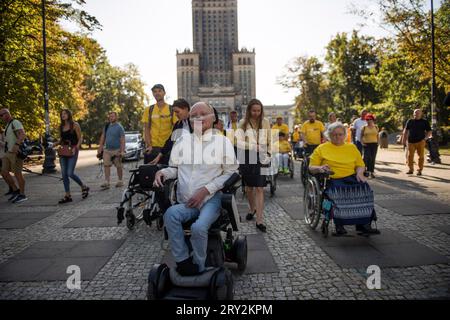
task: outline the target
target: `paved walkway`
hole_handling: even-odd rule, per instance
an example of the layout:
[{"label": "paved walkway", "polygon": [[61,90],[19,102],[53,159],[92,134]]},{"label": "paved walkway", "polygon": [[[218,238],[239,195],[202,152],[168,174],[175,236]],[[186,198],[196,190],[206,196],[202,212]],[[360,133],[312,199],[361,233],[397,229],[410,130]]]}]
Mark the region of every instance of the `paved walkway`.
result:
[{"label": "paved walkway", "polygon": [[[426,166],[423,177],[406,176],[403,152],[396,150],[380,150],[377,165],[377,178],[370,182],[374,189],[381,236],[366,239],[356,235],[346,238],[323,238],[320,233],[311,231],[303,220],[302,197],[303,191],[298,176],[298,164],[295,179],[281,178],[276,196],[270,199],[268,191],[265,212],[268,233],[261,235],[256,229],[254,223],[242,222],[239,234],[249,235],[249,267],[243,275],[235,273],[235,299],[411,299],[450,298],[450,201],[448,191],[450,157],[442,157],[444,165]],[[52,177],[27,175],[27,193],[30,201],[15,206],[6,202],[4,197],[0,197],[0,299],[144,299],[147,286],[146,279],[152,265],[166,259],[168,244],[162,241],[162,233],[141,223],[134,231],[115,225],[115,209],[122,190],[115,189],[100,191],[101,178],[94,152],[86,151],[80,155],[79,174],[92,189],[90,197],[82,201],[80,189],[74,186],[74,203],[62,206],[56,203],[63,193],[62,182]],[[81,290],[69,290],[66,286],[66,267],[74,263],[81,267]],[[381,290],[369,290],[366,285],[367,267],[376,263],[381,269]],[[245,201],[238,195],[240,214],[245,215]],[[4,184],[0,182],[0,194],[7,192]]]}]

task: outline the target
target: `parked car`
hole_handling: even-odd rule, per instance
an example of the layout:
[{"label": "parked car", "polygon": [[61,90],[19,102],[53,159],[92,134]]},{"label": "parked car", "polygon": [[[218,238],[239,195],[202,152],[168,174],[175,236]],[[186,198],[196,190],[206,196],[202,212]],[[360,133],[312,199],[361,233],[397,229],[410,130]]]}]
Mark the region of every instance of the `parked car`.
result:
[{"label": "parked car", "polygon": [[125,153],[124,160],[133,160],[137,161],[141,159],[142,157],[144,147],[144,143],[142,137],[142,135],[138,132],[125,132]]}]

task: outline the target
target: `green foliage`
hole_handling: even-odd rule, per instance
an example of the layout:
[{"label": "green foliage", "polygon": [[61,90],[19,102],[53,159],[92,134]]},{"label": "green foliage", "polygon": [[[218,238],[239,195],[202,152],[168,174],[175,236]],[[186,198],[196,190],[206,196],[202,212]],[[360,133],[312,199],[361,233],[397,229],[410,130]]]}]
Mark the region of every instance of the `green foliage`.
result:
[{"label": "green foliage", "polygon": [[[46,2],[46,31],[50,121],[55,136],[59,125],[59,113],[64,107],[72,110],[75,120],[80,121],[85,138],[89,141],[96,141],[102,125],[106,120],[105,116],[108,110],[116,110],[123,118],[126,129],[136,126],[145,102],[144,86],[136,66],[130,65],[122,69],[110,65],[104,51],[98,43],[85,33],[101,27],[96,18],[75,6],[84,4],[85,0],[74,0],[70,1],[56,0]],[[9,108],[13,116],[21,120],[30,138],[37,138],[45,132],[44,117],[43,76],[42,11],[40,0],[5,0],[0,2],[0,97],[0,108]],[[81,27],[81,33],[72,33],[64,30],[58,22],[65,19],[75,22]]]},{"label": "green foliage", "polygon": [[332,108],[332,102],[323,63],[322,63],[315,57],[298,57],[289,67],[288,65],[287,76],[279,82],[286,87],[293,88],[300,88],[300,94],[296,99],[296,104],[298,107],[297,118],[300,118],[296,121],[305,121],[307,118],[308,111],[312,109],[316,111],[319,116],[319,118],[326,119],[328,113]]},{"label": "green foliage", "polygon": [[359,36],[357,31],[353,31],[350,40],[347,33],[337,34],[335,38],[331,40],[327,47],[326,61],[329,67],[329,71],[328,75],[334,103],[336,111],[347,118],[351,116],[349,107],[356,104],[364,105],[378,102],[378,95],[368,77],[378,65],[378,58],[375,52],[375,40],[370,37]]},{"label": "green foliage", "polygon": [[[345,121],[349,121],[351,116],[365,108],[376,115],[378,124],[390,130],[401,128],[406,120],[410,118],[414,109],[421,108],[427,113],[430,105],[431,89],[431,28],[430,13],[426,9],[427,2],[423,0],[373,0],[379,7],[381,14],[380,25],[392,33],[392,37],[376,40],[371,37],[361,36],[354,30],[350,36],[345,33],[338,33],[326,47],[325,66],[315,57],[301,57],[296,60],[293,66],[289,66],[281,84],[286,87],[299,89],[300,93],[296,99],[300,114],[304,115],[303,110],[313,105],[323,116],[326,109],[323,101],[329,99],[327,112],[333,110]],[[448,125],[449,117],[449,109],[441,105],[445,95],[445,86],[450,87],[450,0],[443,0],[440,7],[435,13],[436,63],[436,80],[437,84],[436,101],[441,125]],[[374,16],[371,12],[354,10],[355,12],[368,19]]]}]

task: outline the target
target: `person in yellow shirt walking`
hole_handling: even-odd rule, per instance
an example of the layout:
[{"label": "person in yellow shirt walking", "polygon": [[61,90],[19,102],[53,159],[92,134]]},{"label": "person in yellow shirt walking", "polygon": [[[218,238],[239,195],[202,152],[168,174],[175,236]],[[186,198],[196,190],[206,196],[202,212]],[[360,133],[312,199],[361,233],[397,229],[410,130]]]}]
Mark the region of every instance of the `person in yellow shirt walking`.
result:
[{"label": "person in yellow shirt walking", "polygon": [[379,143],[379,130],[375,123],[375,116],[371,114],[367,114],[365,118],[367,125],[363,126],[361,130],[361,138],[363,146],[364,160],[367,169],[366,174],[372,178],[375,178],[374,174],[375,164],[376,157]]},{"label": "person in yellow shirt walking", "polygon": [[232,141],[236,156],[237,156],[237,147],[236,130],[238,129],[239,125],[238,115],[237,111],[234,110],[229,113],[229,117],[230,119],[225,129],[226,135],[230,140],[231,141]]},{"label": "person in yellow shirt walking", "polygon": [[321,121],[316,120],[317,116],[315,110],[310,110],[308,114],[309,120],[304,123],[301,130],[301,137],[304,142],[306,146],[306,153],[312,154],[319,144],[320,145],[324,136],[325,126]]},{"label": "person in yellow shirt walking", "polygon": [[279,139],[274,145],[274,150],[276,153],[276,157],[278,161],[279,171],[279,173],[285,174],[289,174],[290,173],[289,168],[289,154],[292,150],[292,148],[288,141],[287,137],[283,132],[279,132]]},{"label": "person in yellow shirt walking", "polygon": [[[283,118],[280,116],[278,116],[276,120],[276,123],[272,126],[272,130],[274,133],[274,130],[278,130],[283,133],[287,136],[289,135],[289,128],[287,124],[283,123]],[[278,133],[279,132],[275,133],[278,134]]]},{"label": "person in yellow shirt walking", "polygon": [[294,151],[296,158],[300,158],[301,156],[301,147],[300,142],[301,138],[300,127],[297,125],[294,126],[294,131],[292,134],[291,139],[292,147]]},{"label": "person in yellow shirt walking", "polygon": [[[164,86],[160,84],[156,84],[152,89],[152,93],[157,103],[145,109],[141,121],[144,125],[144,139],[146,146],[144,157],[144,164],[148,164],[158,156],[164,146],[166,141],[171,135],[174,124],[179,120],[174,113],[172,108],[164,99],[166,93]],[[168,164],[168,160],[166,156],[159,163],[164,164]]]}]

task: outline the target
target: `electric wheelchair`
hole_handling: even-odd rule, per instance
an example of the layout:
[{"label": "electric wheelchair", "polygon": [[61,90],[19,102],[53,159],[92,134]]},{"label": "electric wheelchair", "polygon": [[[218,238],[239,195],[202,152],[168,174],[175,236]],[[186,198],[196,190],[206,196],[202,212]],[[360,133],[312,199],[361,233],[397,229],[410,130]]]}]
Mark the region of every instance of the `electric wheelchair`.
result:
[{"label": "electric wheelchair", "polygon": [[[247,263],[247,241],[246,237],[239,236],[235,239],[232,231],[238,231],[238,223],[240,219],[235,200],[235,194],[240,185],[240,176],[236,172],[228,180],[222,190],[222,202],[220,216],[210,228],[208,234],[207,256],[206,263],[207,271],[199,275],[190,277],[182,276],[165,264],[155,264],[148,274],[147,300],[233,300],[233,280],[230,270],[223,266],[225,262],[232,262],[237,264],[237,268],[241,273],[245,270]],[[193,219],[182,225],[185,232],[185,240],[190,250],[192,250],[190,243],[190,227],[197,219]],[[226,233],[225,239],[222,238],[221,231]],[[168,240],[167,231],[165,233],[166,240]],[[176,189],[176,183],[171,188]],[[171,193],[176,193],[175,189]]]},{"label": "electric wheelchair", "polygon": [[163,226],[163,214],[172,203],[174,196],[171,192],[171,187],[175,182],[171,180],[167,182],[164,188],[157,188],[153,186],[154,179],[156,172],[167,166],[159,165],[143,165],[136,169],[130,170],[131,174],[128,185],[122,195],[121,201],[117,210],[117,221],[119,226],[125,218],[128,230],[132,230],[139,221],[144,220],[147,225],[151,226],[153,221],[156,221],[156,226],[158,230],[162,230]]}]

